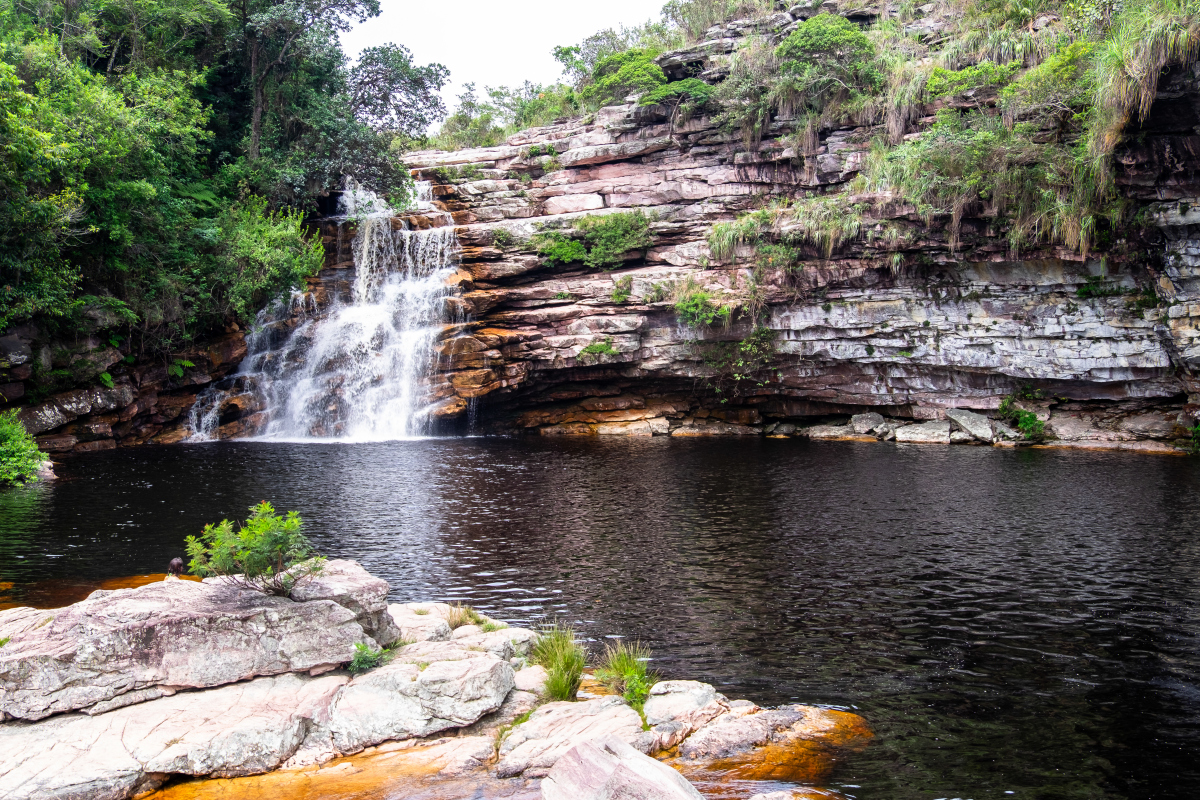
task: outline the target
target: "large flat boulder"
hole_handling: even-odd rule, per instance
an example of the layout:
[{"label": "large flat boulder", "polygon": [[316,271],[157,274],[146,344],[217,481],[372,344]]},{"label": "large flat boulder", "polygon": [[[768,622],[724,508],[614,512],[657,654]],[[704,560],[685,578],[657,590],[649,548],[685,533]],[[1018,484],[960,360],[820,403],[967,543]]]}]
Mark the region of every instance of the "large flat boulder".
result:
[{"label": "large flat boulder", "polygon": [[[302,602],[243,589],[224,582],[165,581],[131,589],[94,592],[83,601],[61,609],[45,610],[18,608],[0,612],[0,638],[12,637],[0,653],[0,718],[38,720],[57,713],[85,709],[103,713],[124,704],[154,699],[181,689],[209,688],[260,676],[327,670],[351,659],[355,644],[379,645],[363,628],[359,617],[372,617],[378,586],[358,579],[367,573],[352,562],[330,562],[331,572],[312,592],[336,599],[314,599]],[[395,634],[390,626],[374,627],[386,637]],[[346,585],[369,589],[365,598]]]},{"label": "large flat boulder", "polygon": [[[513,685],[512,667],[489,653],[479,653],[474,657],[429,663],[388,665],[352,678],[342,673],[317,677],[291,674],[262,678],[212,689],[181,693],[97,715],[65,714],[37,722],[0,723],[0,797],[11,800],[124,800],[159,784],[172,774],[225,777],[259,774],[284,766],[297,767],[322,762],[391,740],[409,740],[454,728],[467,727],[501,708]],[[533,697],[525,694],[512,705],[528,708]],[[491,756],[494,739],[488,739],[487,756]],[[479,736],[471,753],[479,751]]]},{"label": "large flat boulder", "polygon": [[437,661],[429,664],[395,663],[378,668],[356,678],[342,690],[330,706],[328,721],[310,735],[304,747],[325,749],[341,754],[355,753],[381,741],[427,736],[438,731],[470,725],[483,716],[499,709],[514,686],[513,670],[507,662],[486,653],[477,658]]},{"label": "large flat boulder", "polygon": [[695,681],[661,681],[653,685],[643,709],[646,724],[650,726],[657,736],[656,748],[665,749],[673,746],[695,731],[712,722],[729,711],[728,701],[709,684]]},{"label": "large flat boulder", "polygon": [[742,714],[735,709],[689,736],[680,747],[680,755],[690,761],[709,761],[731,758],[771,743],[788,743],[800,740],[821,741],[832,746],[853,746],[870,737],[871,733],[862,718],[851,713],[800,705],[794,705],[762,710],[750,705]]},{"label": "large flat boulder", "polygon": [[348,681],[345,676],[303,677],[285,674],[194,693],[179,694],[95,716],[63,715],[37,723],[11,722],[0,726],[0,797],[12,800],[122,800],[158,784],[169,774],[236,776],[265,772],[277,768],[300,746],[312,721]]},{"label": "large flat boulder", "polygon": [[628,743],[643,744],[647,749],[654,736],[643,733],[641,717],[619,697],[604,697],[582,702],[552,702],[541,706],[523,723],[514,728],[500,745],[496,772],[501,778],[522,775],[529,777],[544,777],[563,754],[579,743],[607,735],[613,735]]},{"label": "large flat boulder", "polygon": [[621,798],[644,800],[703,800],[698,791],[676,770],[641,753],[619,738],[609,735],[575,745],[559,759],[541,784],[542,800],[614,800]]},{"label": "large flat boulder", "polygon": [[415,603],[401,604],[397,603],[388,606],[389,615],[400,630],[399,638],[408,642],[445,641],[451,639],[451,629],[445,618],[443,608],[448,611],[448,605],[437,603]]}]

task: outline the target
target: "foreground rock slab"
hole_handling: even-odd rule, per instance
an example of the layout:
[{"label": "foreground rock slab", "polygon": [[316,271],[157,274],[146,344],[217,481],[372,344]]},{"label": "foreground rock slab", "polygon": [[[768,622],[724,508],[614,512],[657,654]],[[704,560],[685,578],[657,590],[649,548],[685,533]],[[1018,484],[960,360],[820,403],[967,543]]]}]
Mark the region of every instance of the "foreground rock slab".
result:
[{"label": "foreground rock slab", "polygon": [[628,743],[640,743],[643,749],[649,749],[653,736],[642,731],[641,717],[619,697],[605,697],[581,702],[551,702],[536,710],[527,721],[516,727],[500,744],[496,774],[503,778],[521,775],[528,777],[544,777],[563,754],[578,744],[603,736],[612,735]]},{"label": "foreground rock slab", "polygon": [[233,776],[256,774],[277,768],[300,746],[310,723],[349,680],[344,676],[325,676],[314,680],[285,674],[197,693],[182,694],[96,716],[66,715],[38,723],[10,723],[0,727],[0,796],[12,800],[122,800],[159,784],[169,774]]},{"label": "foreground rock slab", "polygon": [[[373,647],[390,643],[399,632],[386,614],[387,583],[372,577],[353,561],[332,561],[320,583],[303,589],[312,598],[305,602],[265,595],[223,582],[168,581],[130,589],[94,592],[84,601],[62,609],[44,610],[18,608],[0,612],[0,638],[12,637],[0,653],[0,718],[36,720],[58,713],[90,708],[98,712],[175,693],[178,689],[214,687],[259,676],[326,671],[350,659],[358,642]],[[364,622],[383,639],[375,640],[363,626]]]},{"label": "foreground rock slab", "polygon": [[702,800],[700,793],[676,770],[641,753],[619,738],[610,735],[577,745],[560,757],[541,784],[542,800],[616,800],[620,798],[643,800]]},{"label": "foreground rock slab", "polygon": [[[465,726],[500,708],[513,687],[512,666],[485,652],[468,657],[464,648],[459,659],[437,661],[424,667],[406,663],[385,666],[352,679],[343,673],[315,678],[292,674],[264,678],[203,691],[182,693],[93,716],[69,714],[38,722],[11,722],[0,726],[0,796],[8,800],[123,800],[160,784],[171,775],[230,777],[259,774],[283,767],[317,764],[390,740],[411,739]],[[476,746],[469,761],[476,767],[482,764]],[[494,739],[487,739],[486,758],[494,752]]]}]

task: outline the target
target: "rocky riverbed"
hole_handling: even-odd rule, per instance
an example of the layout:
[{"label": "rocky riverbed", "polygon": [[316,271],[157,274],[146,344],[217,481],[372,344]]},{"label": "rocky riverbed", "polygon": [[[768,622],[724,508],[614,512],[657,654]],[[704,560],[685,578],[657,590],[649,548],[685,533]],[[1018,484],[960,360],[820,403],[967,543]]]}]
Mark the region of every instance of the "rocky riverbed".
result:
[{"label": "rocky riverbed", "polygon": [[[337,560],[287,598],[267,596],[220,580],[155,582],[134,588],[96,591],[82,601],[60,609],[13,608],[0,612],[0,796],[8,798],[125,799],[156,791],[159,797],[366,796],[387,788],[389,796],[543,797],[548,800],[612,797],[699,798],[698,785],[709,796],[746,798],[763,789],[785,791],[780,797],[831,796],[813,786],[827,777],[840,752],[864,746],[871,736],[864,719],[845,712],[800,705],[764,709],[747,700],[729,700],[706,683],[664,680],[654,685],[642,711],[588,683],[576,702],[546,702],[544,669],[526,660],[538,632],[487,621],[483,627],[467,624],[445,603],[387,603],[388,585],[351,561]],[[380,666],[354,675],[346,669],[358,646],[391,649],[392,657]]]}]

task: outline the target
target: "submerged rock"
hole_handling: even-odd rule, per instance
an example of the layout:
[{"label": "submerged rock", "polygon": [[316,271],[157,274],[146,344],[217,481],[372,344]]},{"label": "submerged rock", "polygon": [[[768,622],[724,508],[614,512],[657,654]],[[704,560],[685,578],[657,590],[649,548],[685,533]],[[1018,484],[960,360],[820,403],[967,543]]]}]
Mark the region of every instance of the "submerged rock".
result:
[{"label": "submerged rock", "polygon": [[702,800],[702,796],[687,780],[674,769],[639,752],[620,738],[608,735],[573,747],[560,758],[541,784],[542,800],[613,800],[620,798],[643,800]]},{"label": "submerged rock", "polygon": [[[321,583],[311,587],[311,600],[303,602],[244,589],[225,582],[166,581],[131,589],[93,592],[86,600],[62,609],[42,610],[21,607],[0,612],[0,638],[12,637],[0,653],[0,715],[35,721],[57,713],[94,707],[101,712],[126,703],[149,700],[182,689],[207,688],[252,678],[294,672],[325,671],[349,660],[359,643],[374,647],[390,642],[398,629],[379,621],[379,606],[388,584],[372,577],[353,561],[332,561]],[[362,626],[364,621],[385,639],[379,642]]]}]

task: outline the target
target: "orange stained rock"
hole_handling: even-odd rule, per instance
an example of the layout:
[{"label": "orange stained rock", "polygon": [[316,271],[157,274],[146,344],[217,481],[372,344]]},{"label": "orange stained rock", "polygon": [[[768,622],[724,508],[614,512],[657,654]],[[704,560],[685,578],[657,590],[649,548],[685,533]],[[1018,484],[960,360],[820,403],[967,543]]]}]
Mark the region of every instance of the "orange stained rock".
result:
[{"label": "orange stained rock", "polygon": [[464,742],[481,737],[450,737],[427,745],[411,741],[388,743],[356,755],[335,760],[321,767],[279,771],[241,778],[191,780],[175,784],[143,796],[139,800],[317,800],[456,800],[463,798],[481,798],[503,800],[540,800],[540,782],[519,779],[503,780],[490,777],[482,770],[460,772],[455,768],[456,754],[462,750]]},{"label": "orange stained rock", "polygon": [[[41,581],[21,586],[20,598],[10,592],[17,587],[12,583],[0,583],[0,610],[22,606],[38,608],[59,608],[81,601],[98,589],[111,590],[137,587],[161,581],[166,577],[166,573],[153,573],[100,580],[66,579]],[[183,575],[184,580],[200,581],[199,576]]]}]

